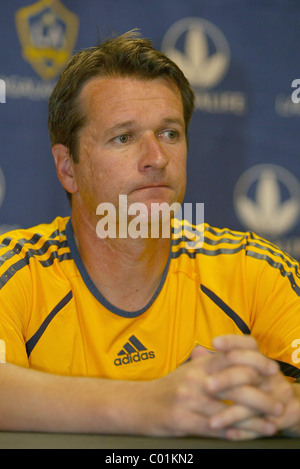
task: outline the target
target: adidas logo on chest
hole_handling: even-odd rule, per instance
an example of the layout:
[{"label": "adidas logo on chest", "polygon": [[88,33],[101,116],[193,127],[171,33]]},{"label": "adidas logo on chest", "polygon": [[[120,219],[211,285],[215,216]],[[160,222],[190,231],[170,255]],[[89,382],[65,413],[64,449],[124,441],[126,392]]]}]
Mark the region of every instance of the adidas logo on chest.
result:
[{"label": "adidas logo on chest", "polygon": [[118,357],[114,361],[114,366],[119,366],[131,364],[155,358],[155,354],[154,351],[149,351],[133,334],[124,345],[118,354]]}]

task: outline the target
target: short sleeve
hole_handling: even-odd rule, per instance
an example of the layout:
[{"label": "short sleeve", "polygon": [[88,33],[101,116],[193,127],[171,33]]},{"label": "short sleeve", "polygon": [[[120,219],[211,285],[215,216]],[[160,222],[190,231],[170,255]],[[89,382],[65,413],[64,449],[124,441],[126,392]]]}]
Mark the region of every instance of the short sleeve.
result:
[{"label": "short sleeve", "polygon": [[30,312],[31,294],[32,289],[29,266],[26,257],[19,253],[17,249],[11,247],[12,242],[9,243],[9,238],[5,238],[0,245],[0,340],[4,340],[6,352],[6,362],[25,367],[29,367],[27,357],[25,344],[26,326]]},{"label": "short sleeve", "polygon": [[270,243],[262,242],[258,237],[254,239],[256,247],[247,251],[247,283],[249,295],[250,325],[251,333],[256,339],[262,352],[279,363],[283,372],[289,377],[300,378],[300,360],[295,358],[295,344],[300,343],[300,280],[299,263]]}]

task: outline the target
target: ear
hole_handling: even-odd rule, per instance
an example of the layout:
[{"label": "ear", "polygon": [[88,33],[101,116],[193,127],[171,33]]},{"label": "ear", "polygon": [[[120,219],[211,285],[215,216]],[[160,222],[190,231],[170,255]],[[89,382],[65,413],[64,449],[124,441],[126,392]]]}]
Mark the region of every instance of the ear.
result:
[{"label": "ear", "polygon": [[57,175],[59,180],[66,191],[72,194],[76,193],[78,190],[77,184],[74,176],[73,165],[74,163],[67,147],[62,144],[55,144],[52,148],[52,153],[54,158],[56,169]]}]

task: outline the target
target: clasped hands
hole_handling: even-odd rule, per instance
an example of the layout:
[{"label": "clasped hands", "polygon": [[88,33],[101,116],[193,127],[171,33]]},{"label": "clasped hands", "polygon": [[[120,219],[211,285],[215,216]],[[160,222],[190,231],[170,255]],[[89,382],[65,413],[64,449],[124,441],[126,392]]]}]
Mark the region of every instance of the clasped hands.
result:
[{"label": "clasped hands", "polygon": [[169,396],[168,406],[171,411],[173,428],[177,428],[177,435],[193,434],[203,436],[224,438],[232,440],[243,440],[276,435],[278,431],[285,431],[288,436],[300,436],[300,385],[291,383],[281,372],[277,363],[261,354],[254,339],[250,336],[227,335],[215,338],[213,344],[215,352],[211,353],[201,347],[195,348],[189,361],[168,376],[168,384],[173,390]]}]

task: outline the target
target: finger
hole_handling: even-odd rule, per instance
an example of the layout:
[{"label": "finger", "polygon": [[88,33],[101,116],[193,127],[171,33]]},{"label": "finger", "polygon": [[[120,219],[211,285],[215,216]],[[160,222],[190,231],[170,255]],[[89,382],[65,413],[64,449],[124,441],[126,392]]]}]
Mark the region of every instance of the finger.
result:
[{"label": "finger", "polygon": [[224,438],[230,441],[244,441],[253,440],[261,437],[261,435],[256,433],[257,432],[243,430],[238,428],[229,428],[223,433],[225,433],[225,437]]},{"label": "finger", "polygon": [[193,359],[197,359],[195,358],[206,356],[210,356],[213,352],[199,345],[197,345],[193,350],[190,358]]},{"label": "finger", "polygon": [[186,413],[182,416],[180,424],[181,429],[181,433],[179,433],[179,436],[190,435],[195,435],[205,437],[221,438],[225,438],[225,430],[221,429],[214,429],[210,427],[207,417],[197,413],[191,412],[190,413]]},{"label": "finger", "polygon": [[258,346],[256,340],[252,336],[248,335],[239,335],[226,335],[215,337],[212,342],[214,349],[219,351],[226,352],[230,350],[238,348],[239,349],[247,349],[258,350]]},{"label": "finger", "polygon": [[246,420],[254,416],[254,412],[248,408],[240,405],[232,405],[228,406],[218,414],[214,415],[209,418],[209,424],[211,428],[218,430],[228,427],[234,426],[235,424],[239,423],[244,420]]},{"label": "finger", "polygon": [[279,370],[278,364],[274,361],[265,356],[259,352],[255,350],[244,350],[234,349],[227,352],[226,356],[230,364],[235,365],[244,365],[250,366],[257,370],[260,373],[266,376],[271,376],[276,374]]},{"label": "finger", "polygon": [[226,400],[239,405],[245,406],[262,415],[278,417],[281,416],[284,409],[282,402],[269,395],[265,393],[260,389],[249,385],[244,385],[246,386],[241,386],[232,388],[224,392],[219,393],[219,397],[224,400]]},{"label": "finger", "polygon": [[215,399],[208,396],[202,395],[201,397],[191,400],[189,405],[189,409],[193,412],[201,415],[207,417],[217,414],[221,413],[228,406],[219,399]]},{"label": "finger", "polygon": [[245,366],[233,366],[220,371],[219,373],[211,376],[208,376],[204,384],[205,389],[210,393],[218,393],[233,387],[240,386],[248,384],[255,385],[259,385],[261,378],[260,374],[253,367]]},{"label": "finger", "polygon": [[254,432],[258,435],[264,436],[268,436],[272,435],[277,432],[277,427],[275,423],[267,420],[258,416],[252,411],[244,406],[237,405],[233,405],[222,411],[217,415],[212,416],[209,420],[209,424],[211,428],[216,430],[229,429],[233,430],[234,429],[244,430]]},{"label": "finger", "polygon": [[252,439],[257,439],[257,438],[274,436],[276,433],[276,426],[274,426],[269,422],[264,422],[263,421],[259,422],[253,423],[254,429],[253,430],[241,428],[239,426],[235,427],[231,427],[225,430],[224,431],[226,439],[233,441],[240,441]]},{"label": "finger", "polygon": [[231,427],[237,430],[250,431],[254,432],[259,436],[271,436],[277,433],[278,429],[277,424],[276,426],[275,422],[270,421],[266,418],[256,417],[250,419],[243,421],[239,423],[233,427]]},{"label": "finger", "polygon": [[[189,411],[207,417],[216,414],[220,413],[227,405],[218,397],[208,394],[203,387],[201,381],[197,377],[199,376],[193,377],[184,383],[180,388],[178,394],[178,399],[179,407],[185,407]],[[196,375],[200,375],[197,372]]]},{"label": "finger", "polygon": [[229,357],[232,364],[241,364],[253,366],[262,373],[268,375],[274,375],[279,371],[279,367],[275,361],[271,360],[260,353],[256,342],[254,338],[248,335],[243,336],[235,335],[227,335],[214,338],[212,345],[217,352],[225,353]]},{"label": "finger", "polygon": [[[201,369],[207,373],[207,374],[211,374],[216,373],[225,368],[229,366],[229,362],[226,357],[223,353],[216,353],[204,348],[200,346],[196,346],[193,350],[189,360],[184,363],[189,364],[193,364],[197,366],[201,363]],[[201,360],[198,362],[197,364],[197,360]]]}]

